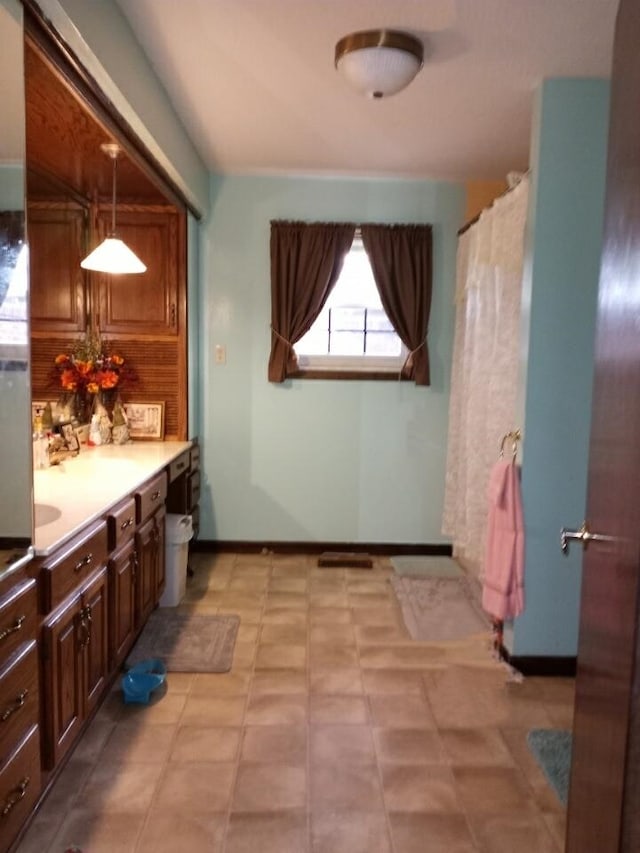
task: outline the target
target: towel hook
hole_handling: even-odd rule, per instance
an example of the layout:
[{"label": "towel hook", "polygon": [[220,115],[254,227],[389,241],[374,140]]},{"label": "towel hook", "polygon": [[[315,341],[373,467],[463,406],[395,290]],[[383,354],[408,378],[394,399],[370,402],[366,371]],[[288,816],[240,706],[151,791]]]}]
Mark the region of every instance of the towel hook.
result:
[{"label": "towel hook", "polygon": [[521,433],[520,428],[505,434],[502,438],[500,445],[500,458],[504,458],[504,451],[506,442],[510,439],[512,442],[511,448],[513,461],[516,460],[518,449],[518,443],[521,439]]}]

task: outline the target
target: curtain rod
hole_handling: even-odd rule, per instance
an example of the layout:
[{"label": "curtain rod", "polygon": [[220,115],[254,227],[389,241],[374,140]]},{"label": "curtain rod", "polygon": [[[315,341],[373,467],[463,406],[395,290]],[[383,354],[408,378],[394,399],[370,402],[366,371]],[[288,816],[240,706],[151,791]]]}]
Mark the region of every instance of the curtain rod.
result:
[{"label": "curtain rod", "polygon": [[479,213],[463,225],[457,232],[457,236],[459,237],[476,224],[483,212],[490,209],[497,200],[507,195],[517,188],[524,178],[530,175],[531,171],[530,168],[523,172],[522,172],[517,182],[512,186],[510,186],[501,193],[487,206]]}]

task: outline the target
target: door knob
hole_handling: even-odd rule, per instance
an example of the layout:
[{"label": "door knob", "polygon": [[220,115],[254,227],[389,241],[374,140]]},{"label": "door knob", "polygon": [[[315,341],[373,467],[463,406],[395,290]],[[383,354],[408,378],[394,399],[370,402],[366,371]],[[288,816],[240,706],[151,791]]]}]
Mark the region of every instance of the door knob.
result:
[{"label": "door knob", "polygon": [[614,537],[601,534],[591,533],[588,528],[587,522],[585,520],[577,531],[562,527],[560,534],[560,546],[563,553],[567,554],[569,550],[569,544],[571,540],[580,542],[585,550],[590,541],[609,542],[614,541]]}]

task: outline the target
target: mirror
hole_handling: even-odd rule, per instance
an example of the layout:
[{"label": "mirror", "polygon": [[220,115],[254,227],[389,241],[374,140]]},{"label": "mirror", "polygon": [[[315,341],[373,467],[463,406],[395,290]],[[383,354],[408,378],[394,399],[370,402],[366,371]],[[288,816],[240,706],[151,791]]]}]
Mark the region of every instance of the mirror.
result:
[{"label": "mirror", "polygon": [[23,60],[23,12],[19,0],[0,0],[0,78],[3,82],[2,115],[0,134],[0,577],[18,564],[16,557],[26,555],[32,540],[32,496],[31,421],[28,312],[28,272],[25,236],[25,110]]}]

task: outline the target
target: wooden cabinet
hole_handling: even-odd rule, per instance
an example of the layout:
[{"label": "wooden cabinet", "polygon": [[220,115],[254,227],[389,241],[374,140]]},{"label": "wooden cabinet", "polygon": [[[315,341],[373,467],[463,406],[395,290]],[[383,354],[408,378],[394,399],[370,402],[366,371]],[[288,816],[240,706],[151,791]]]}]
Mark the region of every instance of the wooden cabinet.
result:
[{"label": "wooden cabinet", "polygon": [[110,666],[116,668],[125,658],[134,641],[136,632],[136,596],[138,569],[138,559],[134,541],[132,537],[128,542],[112,555],[108,563],[109,577],[110,639]]},{"label": "wooden cabinet", "polygon": [[90,310],[89,298],[85,290],[85,273],[79,265],[85,253],[87,210],[70,203],[41,203],[29,204],[27,211],[27,234],[30,258],[30,306],[32,331],[53,333],[66,332],[81,333],[85,328],[87,315]]},{"label": "wooden cabinet", "polygon": [[[99,294],[99,326],[107,334],[132,334],[142,336],[176,336],[179,330],[180,296],[181,265],[185,255],[182,231],[183,221],[175,208],[157,208],[128,205],[120,205],[117,214],[117,235],[134,251],[147,267],[146,273],[131,275],[96,275]],[[105,211],[98,214],[99,239],[106,237],[110,230],[111,214]]]},{"label": "wooden cabinet", "polygon": [[136,534],[137,576],[136,623],[140,626],[145,622],[164,590],[166,580],[165,573],[165,555],[164,551],[166,510],[163,505],[141,526]]},{"label": "wooden cabinet", "polygon": [[169,468],[169,485],[167,497],[167,508],[170,513],[191,515],[195,540],[199,531],[199,505],[201,486],[200,461],[200,444],[194,443],[190,450],[176,459]]},{"label": "wooden cabinet", "polygon": [[49,769],[55,766],[75,741],[85,720],[92,712],[101,696],[108,674],[107,603],[107,567],[102,565],[88,581],[43,623],[42,644],[44,691],[44,766]]},{"label": "wooden cabinet", "polygon": [[34,807],[40,795],[41,783],[39,726],[33,725],[17,745],[8,762],[0,770],[0,853],[5,853],[11,846],[18,833]]}]

